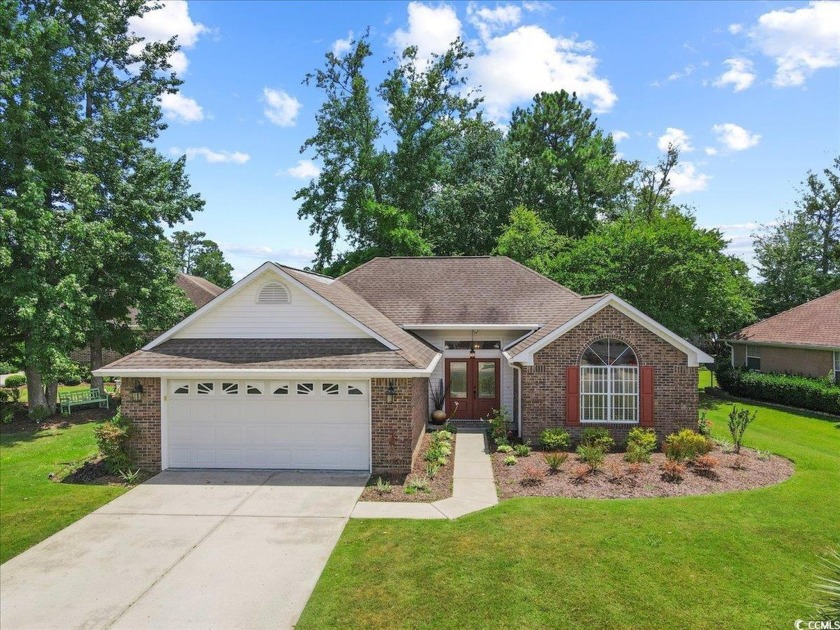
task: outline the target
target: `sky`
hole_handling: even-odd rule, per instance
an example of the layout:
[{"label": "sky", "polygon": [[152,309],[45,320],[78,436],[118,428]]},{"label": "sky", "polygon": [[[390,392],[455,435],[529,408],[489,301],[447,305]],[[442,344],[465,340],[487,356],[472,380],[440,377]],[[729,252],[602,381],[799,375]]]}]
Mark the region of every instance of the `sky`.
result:
[{"label": "sky", "polygon": [[314,130],[321,93],[302,82],[307,73],[323,66],[326,51],[346,51],[352,38],[369,29],[374,56],[369,62],[373,84],[384,75],[389,57],[408,44],[418,45],[421,56],[441,51],[459,35],[475,54],[467,73],[470,86],[482,88],[485,114],[503,126],[516,106],[526,106],[537,91],[573,90],[596,114],[600,128],[612,133],[621,156],[653,165],[671,141],[681,147],[681,165],[672,177],[677,202],[692,206],[701,227],[719,227],[730,240],[729,250],[751,262],[751,233],[794,205],[799,185],[809,171],[822,171],[840,152],[840,2],[543,2],[499,3],[191,1],[171,2],[131,24],[136,33],[151,41],[177,36],[182,48],[170,61],[184,83],[179,94],[166,96],[161,103],[168,126],[157,140],[160,151],[175,158],[186,154],[192,186],[206,201],[205,209],[181,230],[203,231],[221,247],[239,279],[268,259],[300,267],[310,264],[316,243],[306,220],[298,220],[294,193],[319,172],[316,155],[298,151]]}]

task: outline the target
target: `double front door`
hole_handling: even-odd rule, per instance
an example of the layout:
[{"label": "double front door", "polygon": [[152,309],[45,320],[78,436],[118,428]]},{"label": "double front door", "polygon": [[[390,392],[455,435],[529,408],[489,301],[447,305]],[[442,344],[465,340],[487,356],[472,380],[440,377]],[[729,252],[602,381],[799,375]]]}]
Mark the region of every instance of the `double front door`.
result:
[{"label": "double front door", "polygon": [[447,393],[446,404],[446,412],[456,419],[475,419],[484,418],[500,406],[500,359],[464,358],[451,358],[445,361]]}]

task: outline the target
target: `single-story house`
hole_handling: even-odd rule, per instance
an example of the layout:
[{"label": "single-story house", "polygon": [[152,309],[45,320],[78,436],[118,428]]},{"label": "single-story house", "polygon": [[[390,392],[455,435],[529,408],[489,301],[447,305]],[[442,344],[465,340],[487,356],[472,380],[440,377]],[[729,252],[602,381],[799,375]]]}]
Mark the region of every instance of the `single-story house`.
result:
[{"label": "single-story house", "polygon": [[732,349],[732,365],[765,372],[791,373],[820,378],[830,377],[840,384],[840,289],[743,328],[727,340]]},{"label": "single-story house", "polygon": [[621,441],[634,426],[653,427],[660,438],[682,427],[696,427],[698,407],[697,369],[712,358],[613,294],[582,296],[505,257],[377,258],[336,279],[268,262],[139,351],[105,366],[97,374],[122,377],[122,410],[138,427],[133,444],[144,468],[253,468],[340,469],[408,473],[430,416],[430,384],[446,383],[446,410],[456,419],[480,419],[503,406],[512,414],[513,429],[524,439],[536,442],[545,427],[566,427],[573,435],[590,426],[605,426]]}]

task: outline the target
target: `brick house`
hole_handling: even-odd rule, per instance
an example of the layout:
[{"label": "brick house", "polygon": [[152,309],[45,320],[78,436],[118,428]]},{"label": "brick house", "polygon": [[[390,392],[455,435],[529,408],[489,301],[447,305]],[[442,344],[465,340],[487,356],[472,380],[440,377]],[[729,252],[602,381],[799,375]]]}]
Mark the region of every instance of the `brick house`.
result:
[{"label": "brick house", "polygon": [[765,372],[790,373],[821,378],[828,377],[840,384],[840,289],[744,328],[727,340],[731,348],[732,365]]},{"label": "brick house", "polygon": [[697,423],[697,366],[713,359],[613,294],[582,296],[505,257],[429,257],[425,258],[378,258],[336,279],[267,262],[210,303],[138,351],[103,368],[97,373],[122,377],[123,412],[139,425],[134,444],[144,468],[270,468],[363,470],[404,473],[410,470],[431,410],[431,386],[445,385],[445,409],[455,421],[481,419],[503,406],[511,413],[514,431],[534,442],[545,427],[565,427],[575,435],[588,426],[606,426],[620,441],[633,426],[651,426],[660,436]]}]

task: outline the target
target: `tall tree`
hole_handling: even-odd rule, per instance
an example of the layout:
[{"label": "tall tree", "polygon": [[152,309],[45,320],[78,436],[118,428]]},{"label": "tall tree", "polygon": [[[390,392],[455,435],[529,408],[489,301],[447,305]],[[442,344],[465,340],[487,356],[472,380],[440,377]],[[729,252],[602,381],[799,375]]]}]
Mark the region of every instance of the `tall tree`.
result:
[{"label": "tall tree", "polygon": [[206,232],[190,232],[183,229],[172,233],[171,242],[178,267],[181,272],[204,278],[223,288],[229,288],[233,283],[232,272],[234,267],[225,260],[224,255],[216,242],[206,238]]},{"label": "tall tree", "polygon": [[500,236],[493,253],[509,257],[543,274],[548,274],[563,251],[570,246],[570,239],[559,235],[548,223],[544,221],[534,212],[520,205],[511,213],[509,222]]}]

